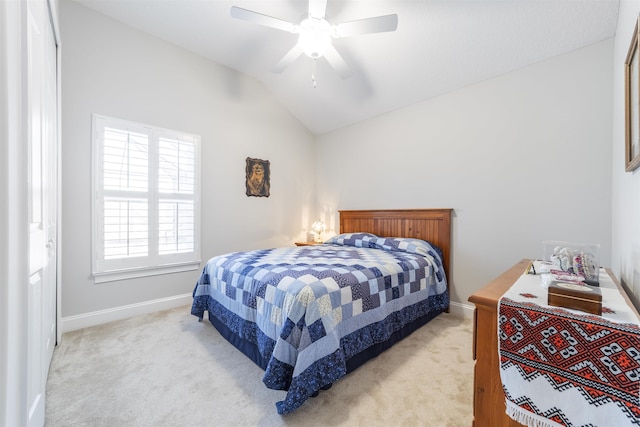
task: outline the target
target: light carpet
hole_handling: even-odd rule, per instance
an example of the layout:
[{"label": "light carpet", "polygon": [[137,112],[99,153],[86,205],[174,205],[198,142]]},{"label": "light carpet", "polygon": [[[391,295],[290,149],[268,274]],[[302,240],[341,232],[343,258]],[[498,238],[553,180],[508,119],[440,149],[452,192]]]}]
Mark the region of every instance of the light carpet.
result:
[{"label": "light carpet", "polygon": [[187,306],[67,333],[54,352],[47,385],[46,404],[46,426],[399,426],[467,427],[471,425],[473,393],[472,322],[446,314],[439,316],[390,349],[335,383],[332,388],[309,400],[294,413],[283,416],[277,415],[275,402],[284,399],[285,392],[266,389],[261,380],[263,371],[222,338],[208,321],[198,322]]}]

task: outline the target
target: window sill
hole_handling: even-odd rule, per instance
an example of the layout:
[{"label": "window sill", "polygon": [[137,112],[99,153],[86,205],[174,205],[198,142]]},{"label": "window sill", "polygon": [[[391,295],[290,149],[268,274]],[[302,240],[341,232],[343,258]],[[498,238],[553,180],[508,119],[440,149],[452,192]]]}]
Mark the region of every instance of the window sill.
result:
[{"label": "window sill", "polygon": [[190,271],[199,269],[200,261],[190,262],[165,266],[126,270],[114,271],[97,273],[93,273],[94,283],[97,284],[145,277]]}]

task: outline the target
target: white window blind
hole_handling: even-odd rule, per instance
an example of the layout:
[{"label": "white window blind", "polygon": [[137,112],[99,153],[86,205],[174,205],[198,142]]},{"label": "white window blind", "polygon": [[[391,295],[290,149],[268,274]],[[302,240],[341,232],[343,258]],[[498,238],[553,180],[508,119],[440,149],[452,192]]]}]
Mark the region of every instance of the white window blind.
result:
[{"label": "white window blind", "polygon": [[94,163],[93,268],[94,276],[98,282],[197,268],[200,261],[199,228],[199,152],[200,136],[154,127],[98,115],[93,116]]},{"label": "white window blind", "polygon": [[176,138],[159,137],[159,190],[160,196],[158,213],[159,213],[159,254],[182,253],[187,253],[194,250],[195,242],[195,228],[194,217],[195,207],[191,196],[195,190],[195,148],[193,143]]}]

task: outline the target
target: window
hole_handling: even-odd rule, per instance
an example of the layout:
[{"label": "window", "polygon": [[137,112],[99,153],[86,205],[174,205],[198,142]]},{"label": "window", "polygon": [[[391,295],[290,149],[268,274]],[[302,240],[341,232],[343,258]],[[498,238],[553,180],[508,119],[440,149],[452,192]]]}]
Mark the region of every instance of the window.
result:
[{"label": "window", "polygon": [[190,270],[198,268],[200,260],[199,223],[200,190],[199,165],[200,136],[130,122],[94,114],[93,119],[93,263],[93,273],[96,283],[164,273]]}]

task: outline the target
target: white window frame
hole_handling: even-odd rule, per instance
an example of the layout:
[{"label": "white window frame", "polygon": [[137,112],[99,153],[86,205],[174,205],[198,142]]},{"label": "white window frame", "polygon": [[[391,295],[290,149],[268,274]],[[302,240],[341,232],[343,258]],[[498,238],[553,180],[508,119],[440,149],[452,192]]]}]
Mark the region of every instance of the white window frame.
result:
[{"label": "white window frame", "polygon": [[[200,195],[200,136],[183,132],[151,126],[97,114],[92,114],[92,273],[95,283],[99,283],[171,273],[194,270],[198,269],[201,262],[200,255],[200,210],[201,206]],[[104,198],[114,194],[104,188],[104,131],[105,127],[149,135],[148,165],[148,190],[139,194],[148,200],[148,239],[147,244],[148,252],[146,256],[127,257],[114,259],[105,259],[104,240]],[[159,138],[167,138],[194,143],[195,166],[194,189],[193,194],[163,193],[158,189],[159,159]],[[159,202],[168,198],[177,201],[193,201],[194,209],[194,244],[193,251],[159,255]],[[131,193],[123,191],[124,198]]]}]

